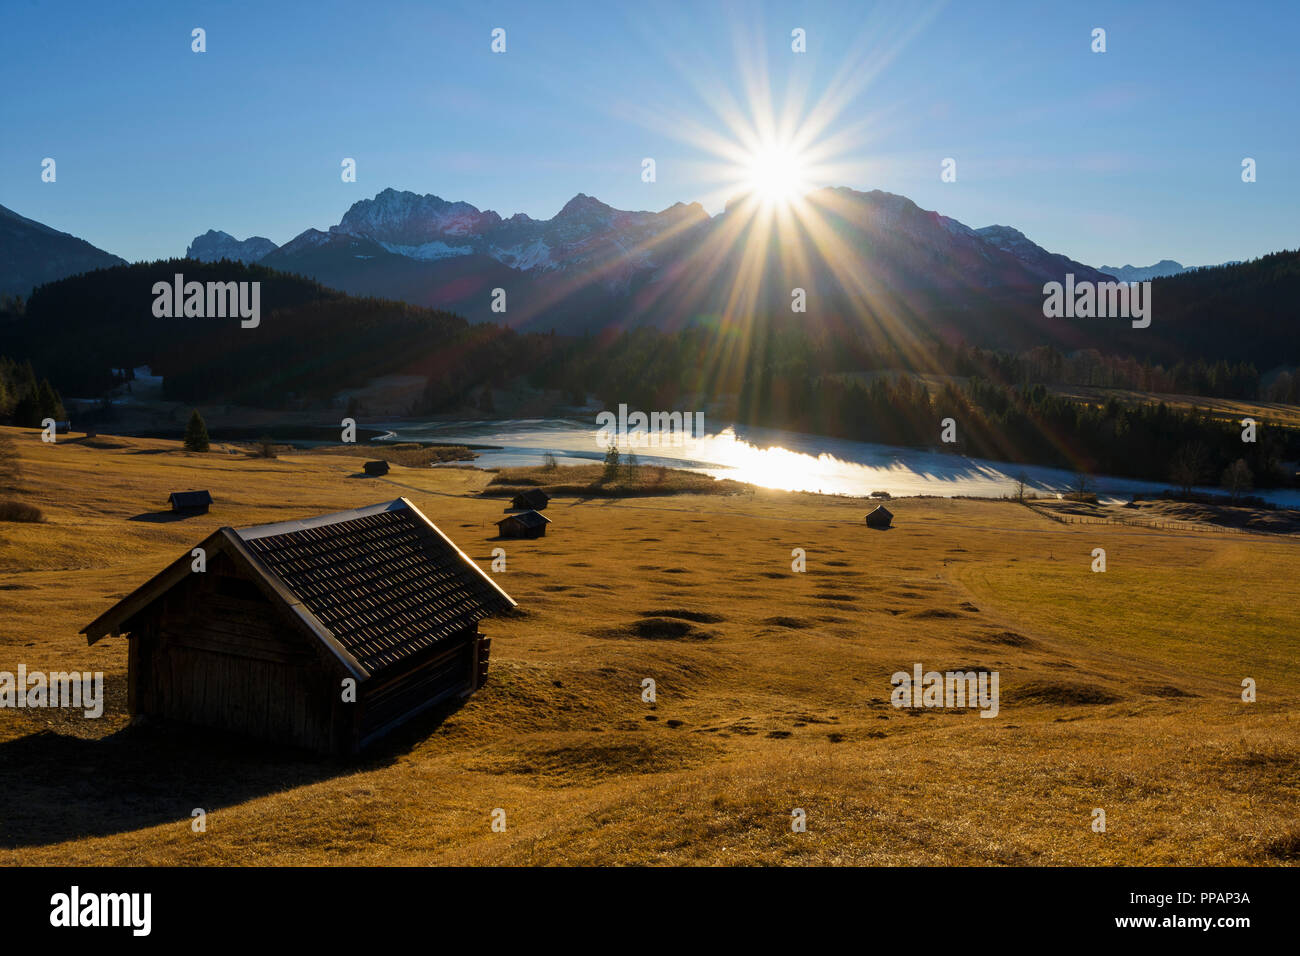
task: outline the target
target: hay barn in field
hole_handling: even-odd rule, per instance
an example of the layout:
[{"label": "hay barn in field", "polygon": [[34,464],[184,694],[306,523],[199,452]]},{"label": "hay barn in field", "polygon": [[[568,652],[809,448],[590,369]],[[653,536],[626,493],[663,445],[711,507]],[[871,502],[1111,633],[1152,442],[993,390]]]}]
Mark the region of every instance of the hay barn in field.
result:
[{"label": "hay barn in field", "polygon": [[[486,680],[490,641],[478,633],[479,621],[515,606],[515,602],[406,498],[335,514],[242,529],[222,528],[200,543],[206,555],[206,570],[196,571],[189,552],[83,629],[91,645],[110,634],[128,636],[129,709],[132,715],[149,715],[229,730],[324,753],[354,754],[412,717],[440,703],[473,693]],[[345,680],[355,680],[355,701],[344,701]]]},{"label": "hay barn in field", "polygon": [[509,515],[497,522],[500,536],[504,538],[536,538],[544,536],[550,520],[536,511],[529,511]]},{"label": "hay barn in field", "polygon": [[886,529],[890,527],[892,522],[893,514],[882,505],[878,507],[868,514],[865,519],[865,523],[869,527],[877,529]]},{"label": "hay barn in field", "polygon": [[198,491],[171,492],[168,499],[172,511],[176,513],[207,513],[213,500],[208,490],[196,490]]},{"label": "hay barn in field", "polygon": [[543,511],[549,503],[549,496],[540,489],[531,489],[514,496],[510,505],[512,509],[520,510]]},{"label": "hay barn in field", "polygon": [[389,471],[389,463],[385,460],[374,460],[365,462],[363,466],[364,473],[369,476],[381,476],[386,475]]}]

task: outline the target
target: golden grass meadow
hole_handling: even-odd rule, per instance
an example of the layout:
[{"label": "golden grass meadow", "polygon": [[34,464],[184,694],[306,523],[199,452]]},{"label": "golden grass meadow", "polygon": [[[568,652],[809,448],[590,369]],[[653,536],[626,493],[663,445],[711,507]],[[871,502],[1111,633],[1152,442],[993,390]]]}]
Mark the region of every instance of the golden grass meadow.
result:
[{"label": "golden grass meadow", "polygon": [[[34,431],[8,428],[22,471],[22,498],[45,513],[42,524],[0,523],[0,669],[103,670],[109,699],[102,719],[86,720],[79,711],[6,709],[0,718],[0,863],[94,865],[504,864],[1265,865],[1300,861],[1300,566],[1297,536],[1059,523],[1013,500],[894,499],[892,530],[864,528],[865,501],[741,488],[725,493],[602,498],[573,489],[551,501],[546,538],[494,541],[504,500],[483,495],[494,475],[476,469],[393,466],[386,477],[359,478],[361,457],[292,453],[265,460],[225,447],[190,455],[175,441],[73,435],[45,445]],[[482,567],[504,546],[508,570],[493,576],[519,604],[517,613],[483,622],[493,644],[489,682],[457,709],[419,718],[352,763],[172,725],[127,726],[125,638],[108,638],[89,648],[80,628],[213,531],[338,511],[406,495]],[[919,663],[934,671],[987,668],[1001,673],[1001,712],[990,720],[971,710],[893,708],[890,675]],[[215,500],[210,514],[160,521],[169,490],[208,487]],[[1107,572],[1091,571],[1093,548],[1106,549]],[[1242,679],[1257,681],[1258,701],[1242,702]],[[791,571],[794,548],[806,550],[806,572]],[[657,684],[654,706],[641,700],[645,677]],[[1106,833],[1093,832],[1093,809],[1106,810]],[[206,811],[206,833],[191,830],[194,809]],[[794,809],[806,812],[807,832],[792,832]],[[504,833],[489,826],[496,808],[507,813]]]}]

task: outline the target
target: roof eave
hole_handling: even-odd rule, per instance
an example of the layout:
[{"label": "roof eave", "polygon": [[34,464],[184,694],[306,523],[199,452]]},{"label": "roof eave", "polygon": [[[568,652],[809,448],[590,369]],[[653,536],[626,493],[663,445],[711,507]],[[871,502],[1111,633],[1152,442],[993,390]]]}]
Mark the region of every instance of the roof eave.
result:
[{"label": "roof eave", "polygon": [[[146,607],[190,573],[193,557],[191,550],[143,584],[126,595],[110,608],[80,631],[87,636],[88,645],[92,645],[109,634],[120,635],[122,626],[128,619]],[[220,546],[225,540],[221,533],[231,529],[223,528],[211,534],[195,547],[204,549],[205,557],[210,557],[220,552]]]},{"label": "roof eave", "polygon": [[517,603],[474,561],[449,538],[419,509],[408,499],[403,496],[398,498],[451,548],[456,551],[464,563],[473,570],[502,597],[507,601],[510,607],[518,607]]}]

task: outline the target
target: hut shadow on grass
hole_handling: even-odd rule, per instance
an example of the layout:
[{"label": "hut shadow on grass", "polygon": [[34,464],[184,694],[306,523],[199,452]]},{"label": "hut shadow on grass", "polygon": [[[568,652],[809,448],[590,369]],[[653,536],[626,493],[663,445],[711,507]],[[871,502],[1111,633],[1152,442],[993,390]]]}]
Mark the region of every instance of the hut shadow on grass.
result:
[{"label": "hut shadow on grass", "polygon": [[176,512],[169,510],[147,512],[132,516],[127,520],[151,523],[170,523],[204,515],[206,512],[195,511],[189,512]]},{"label": "hut shadow on grass", "polygon": [[376,770],[393,763],[427,741],[437,742],[437,732],[446,721],[463,707],[465,700],[458,698],[442,703],[414,716],[368,747],[354,763],[348,766],[349,770]]},{"label": "hut shadow on grass", "polygon": [[0,849],[16,849],[112,835],[167,824],[189,829],[195,807],[210,813],[254,799],[362,771],[383,769],[431,737],[462,702],[457,700],[417,715],[354,759],[332,758],[219,731],[164,720],[125,729],[95,740],[45,730],[0,743],[0,766],[14,768],[0,788]]}]

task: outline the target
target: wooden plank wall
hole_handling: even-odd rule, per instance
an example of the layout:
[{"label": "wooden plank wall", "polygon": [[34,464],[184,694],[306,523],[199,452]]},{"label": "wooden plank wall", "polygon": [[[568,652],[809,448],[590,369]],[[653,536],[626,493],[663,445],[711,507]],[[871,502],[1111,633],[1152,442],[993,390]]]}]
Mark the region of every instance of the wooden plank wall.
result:
[{"label": "wooden plank wall", "polygon": [[137,665],[131,679],[139,712],[246,734],[269,740],[326,752],[334,749],[340,710],[333,705],[341,692],[338,676],[325,665],[308,637],[290,628],[276,608],[254,591],[250,582],[231,583],[233,566],[220,555],[206,571],[177,586],[162,599],[133,637],[132,663]]}]

